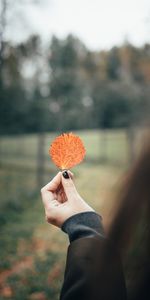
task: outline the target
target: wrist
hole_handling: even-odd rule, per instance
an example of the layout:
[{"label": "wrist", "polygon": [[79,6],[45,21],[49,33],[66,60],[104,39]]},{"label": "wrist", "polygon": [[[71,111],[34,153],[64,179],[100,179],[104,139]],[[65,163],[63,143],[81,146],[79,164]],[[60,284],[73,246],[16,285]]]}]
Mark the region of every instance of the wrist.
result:
[{"label": "wrist", "polygon": [[102,223],[102,217],[94,211],[85,211],[87,212],[83,212],[75,214],[70,217],[62,224],[61,229],[68,234],[70,242],[78,238],[93,236],[95,235],[104,236],[104,231]]}]

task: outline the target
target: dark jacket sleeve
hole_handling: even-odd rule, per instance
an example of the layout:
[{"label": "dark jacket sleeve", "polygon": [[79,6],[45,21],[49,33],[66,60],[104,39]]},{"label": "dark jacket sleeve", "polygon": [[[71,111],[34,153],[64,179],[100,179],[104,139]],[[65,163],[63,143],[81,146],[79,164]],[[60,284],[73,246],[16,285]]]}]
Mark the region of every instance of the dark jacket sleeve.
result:
[{"label": "dark jacket sleeve", "polygon": [[84,213],[78,214],[68,219],[62,226],[62,230],[68,233],[70,241],[70,244],[68,248],[64,280],[60,296],[60,300],[115,300],[126,300],[126,290],[124,277],[121,262],[118,254],[112,242],[105,237],[100,216],[94,212]]}]

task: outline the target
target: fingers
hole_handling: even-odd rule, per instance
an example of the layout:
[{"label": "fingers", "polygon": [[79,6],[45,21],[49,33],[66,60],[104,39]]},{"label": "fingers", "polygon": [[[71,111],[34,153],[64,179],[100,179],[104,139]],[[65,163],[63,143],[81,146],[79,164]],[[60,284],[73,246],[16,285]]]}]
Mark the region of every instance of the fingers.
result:
[{"label": "fingers", "polygon": [[59,186],[61,182],[61,172],[59,172],[50,182],[41,189],[42,194],[43,193],[48,191],[55,192]]},{"label": "fingers", "polygon": [[62,190],[56,194],[55,199],[56,199],[61,203],[63,203],[67,201],[67,198],[63,188],[62,189]]},{"label": "fingers", "polygon": [[79,196],[75,186],[72,180],[72,176],[73,174],[69,171],[65,171],[63,172],[62,173],[62,184],[66,195],[68,199],[68,201],[73,201]]},{"label": "fingers", "polygon": [[54,193],[56,189],[57,189],[61,182],[61,172],[59,172],[50,182],[41,189],[42,200],[45,207],[49,207],[51,201],[54,200]]},{"label": "fingers", "polygon": [[[73,178],[73,172],[72,174],[69,170],[68,172],[69,176],[69,182],[63,177],[61,172],[60,172],[46,185],[41,189],[42,198],[44,206],[47,207],[49,206],[51,201],[55,199],[56,199],[60,202],[65,202],[68,198],[68,200],[74,199],[76,190],[74,186],[73,182],[71,178]],[[59,197],[59,189],[62,184],[64,191],[65,192],[63,196],[61,194]],[[70,189],[71,187],[71,191]],[[66,197],[65,195],[66,193]],[[57,194],[57,198],[56,196]],[[67,199],[66,198],[67,195]],[[77,192],[76,193],[77,195]]]},{"label": "fingers", "polygon": [[42,199],[45,209],[47,209],[52,201],[54,200],[54,196],[52,192],[46,191],[43,189],[41,189],[41,193]]}]

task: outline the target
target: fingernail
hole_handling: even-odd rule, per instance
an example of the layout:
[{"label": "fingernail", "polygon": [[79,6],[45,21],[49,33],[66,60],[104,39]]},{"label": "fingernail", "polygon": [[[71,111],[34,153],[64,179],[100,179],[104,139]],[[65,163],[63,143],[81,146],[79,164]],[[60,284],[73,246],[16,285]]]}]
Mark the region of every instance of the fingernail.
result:
[{"label": "fingernail", "polygon": [[69,175],[67,171],[64,171],[62,174],[65,179],[69,179]]}]

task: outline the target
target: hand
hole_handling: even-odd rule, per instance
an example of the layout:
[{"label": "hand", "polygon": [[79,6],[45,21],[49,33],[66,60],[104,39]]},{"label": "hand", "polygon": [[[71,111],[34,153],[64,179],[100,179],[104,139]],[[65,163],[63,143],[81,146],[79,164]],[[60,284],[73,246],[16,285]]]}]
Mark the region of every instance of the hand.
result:
[{"label": "hand", "polygon": [[52,181],[51,181],[41,189],[41,193],[44,206],[45,210],[45,213],[47,222],[59,227],[61,227],[64,222],[70,217],[78,213],[89,211],[94,211],[81,197],[78,193],[76,189],[72,179],[73,175],[70,171],[64,171],[63,173],[59,172],[53,179]]}]

